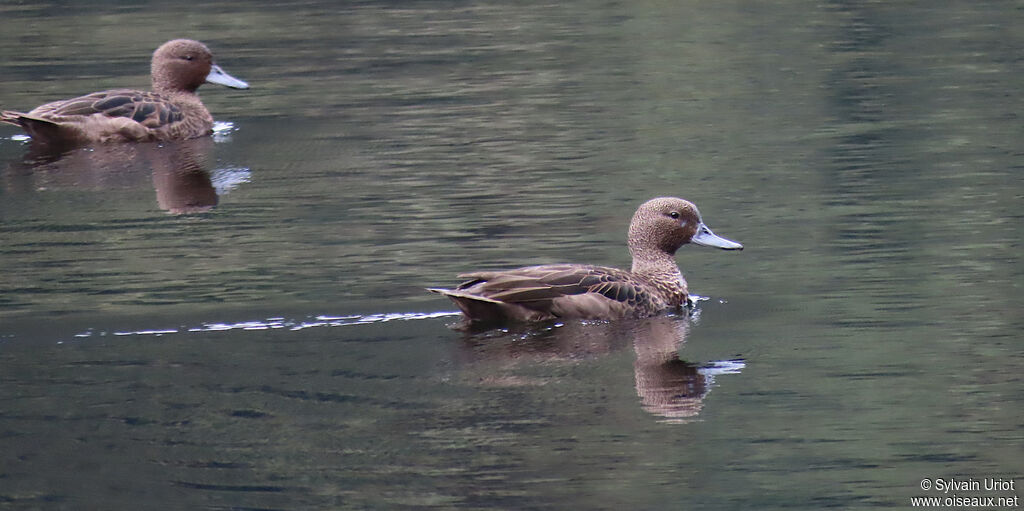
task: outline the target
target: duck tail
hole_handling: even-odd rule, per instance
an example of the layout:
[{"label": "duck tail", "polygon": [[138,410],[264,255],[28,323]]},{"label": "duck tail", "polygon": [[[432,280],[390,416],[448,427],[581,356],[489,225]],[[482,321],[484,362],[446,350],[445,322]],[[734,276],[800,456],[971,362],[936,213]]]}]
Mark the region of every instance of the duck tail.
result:
[{"label": "duck tail", "polygon": [[498,301],[479,296],[467,294],[456,290],[437,288],[427,288],[428,291],[446,296],[457,306],[468,319],[472,320],[489,319],[493,319],[504,316],[502,313],[502,303]]},{"label": "duck tail", "polygon": [[22,125],[19,121],[20,118],[25,115],[24,113],[15,111],[3,110],[5,111],[0,111],[0,122],[16,125]]},{"label": "duck tail", "polygon": [[13,111],[3,111],[0,115],[0,121],[11,124],[20,126],[33,140],[40,143],[74,141],[78,134],[76,130],[66,128],[59,123],[49,120],[36,117],[32,117],[25,113]]},{"label": "duck tail", "polygon": [[470,322],[481,323],[516,321],[532,321],[548,319],[554,316],[542,312],[531,310],[519,305],[508,303],[482,296],[463,292],[463,291],[439,288],[427,288],[428,291],[444,295],[450,299],[461,311]]}]

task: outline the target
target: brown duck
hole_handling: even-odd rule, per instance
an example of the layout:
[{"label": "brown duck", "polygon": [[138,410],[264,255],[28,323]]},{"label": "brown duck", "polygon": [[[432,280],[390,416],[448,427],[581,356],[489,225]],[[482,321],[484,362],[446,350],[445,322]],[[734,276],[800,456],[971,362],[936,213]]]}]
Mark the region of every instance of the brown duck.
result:
[{"label": "brown duck", "polygon": [[213,62],[212,54],[204,44],[194,40],[179,39],[166,42],[154,52],[151,65],[152,92],[124,89],[109,90],[45,104],[28,112],[4,111],[0,114],[0,121],[21,126],[38,144],[76,144],[100,142],[129,142],[191,139],[212,133],[213,118],[196,93],[199,86],[207,82],[240,89],[248,89],[248,84],[229,75]]},{"label": "brown duck", "polygon": [[671,308],[679,308],[689,304],[687,284],[674,259],[676,251],[683,245],[690,243],[729,250],[742,250],[742,245],[715,235],[703,222],[695,205],[680,198],[655,198],[641,205],[633,217],[628,234],[628,244],[633,260],[631,271],[599,266],[574,264],[557,264],[534,266],[502,271],[485,271],[462,274],[458,277],[470,279],[453,290],[434,288],[428,290],[450,297],[469,321],[538,321],[559,318],[612,319],[650,316]]}]

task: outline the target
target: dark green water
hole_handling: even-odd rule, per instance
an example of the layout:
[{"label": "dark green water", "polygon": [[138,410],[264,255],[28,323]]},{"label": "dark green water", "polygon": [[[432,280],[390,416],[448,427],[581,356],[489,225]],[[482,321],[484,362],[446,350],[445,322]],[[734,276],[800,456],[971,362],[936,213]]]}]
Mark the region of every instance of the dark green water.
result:
[{"label": "dark green water", "polygon": [[[1024,328],[1021,249],[1024,154],[1021,112],[1024,9],[1016,2],[891,3],[843,2],[424,3],[210,2],[192,5],[0,3],[0,108],[19,109],[104,88],[148,85],[148,55],[164,40],[189,36],[209,43],[225,70],[253,85],[247,92],[205,85],[202,97],[224,129],[212,140],[76,151],[57,161],[35,161],[13,126],[0,131],[0,509],[910,509],[912,496],[952,496],[920,487],[922,479],[1006,478],[1024,485]],[[663,194],[693,199],[714,231],[747,246],[740,254],[686,246],[677,257],[694,291],[706,297],[697,316],[466,334],[451,330],[453,305],[422,288],[454,285],[458,271],[568,261],[629,266],[624,230],[638,203]],[[1024,491],[956,491],[960,497],[1011,497]]]}]

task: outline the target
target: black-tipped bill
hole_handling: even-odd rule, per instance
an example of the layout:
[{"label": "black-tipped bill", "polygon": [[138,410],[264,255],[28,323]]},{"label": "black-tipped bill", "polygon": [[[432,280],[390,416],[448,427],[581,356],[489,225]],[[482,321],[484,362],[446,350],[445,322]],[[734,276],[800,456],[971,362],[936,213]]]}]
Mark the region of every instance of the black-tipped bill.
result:
[{"label": "black-tipped bill", "polygon": [[705,225],[702,222],[698,227],[696,234],[692,237],[691,242],[703,246],[718,248],[726,250],[742,250],[743,246],[739,243],[717,236]]},{"label": "black-tipped bill", "polygon": [[249,88],[248,83],[233,77],[225,72],[218,65],[212,65],[210,72],[206,78],[206,82],[225,86],[238,89],[245,89]]}]

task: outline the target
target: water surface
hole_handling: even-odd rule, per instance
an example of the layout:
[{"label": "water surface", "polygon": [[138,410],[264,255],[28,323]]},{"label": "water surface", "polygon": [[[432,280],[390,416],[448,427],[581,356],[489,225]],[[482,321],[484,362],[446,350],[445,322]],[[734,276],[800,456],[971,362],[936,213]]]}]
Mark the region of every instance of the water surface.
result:
[{"label": "water surface", "polygon": [[[823,2],[734,3],[427,3],[213,2],[181,9],[154,3],[67,6],[43,2],[0,6],[0,106],[15,110],[112,86],[146,87],[150,51],[167,39],[185,36],[207,41],[225,70],[253,85],[247,92],[206,85],[200,92],[220,124],[217,137],[192,142],[78,150],[57,159],[33,154],[14,127],[0,126],[0,507],[15,509],[150,508],[213,509],[792,509],[909,508],[923,478],[1008,477],[1022,485],[1021,214],[1021,8],[1012,2],[956,2],[948,5]],[[476,333],[453,331],[453,305],[422,288],[456,284],[459,271],[574,260],[628,267],[624,229],[637,204],[660,194],[692,199],[715,232],[745,244],[742,254],[685,246],[677,257],[694,291],[706,297],[696,315],[614,323],[567,323]],[[977,492],[962,496],[1011,496],[1014,492]]]}]

